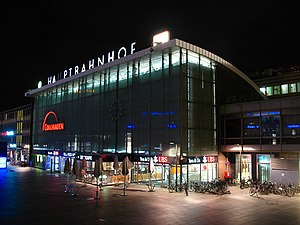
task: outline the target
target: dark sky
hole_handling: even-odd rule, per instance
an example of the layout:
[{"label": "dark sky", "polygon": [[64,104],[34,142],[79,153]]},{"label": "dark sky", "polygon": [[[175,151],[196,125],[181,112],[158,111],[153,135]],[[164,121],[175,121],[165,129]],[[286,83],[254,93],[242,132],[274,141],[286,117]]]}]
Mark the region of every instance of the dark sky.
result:
[{"label": "dark sky", "polygon": [[220,1],[220,3],[213,1],[200,2],[194,1],[173,2],[157,1],[142,1],[136,2],[122,1],[121,6],[118,1],[72,1],[68,3],[61,1],[57,4],[53,1],[43,1],[31,3],[27,2],[7,3],[8,6],[2,9],[2,60],[4,71],[1,76],[1,96],[0,112],[29,103],[29,99],[23,96],[26,91],[37,87],[38,80],[46,83],[49,75],[53,75],[66,69],[86,62],[108,52],[117,50],[123,46],[129,46],[132,42],[136,42],[136,51],[150,47],[153,35],[168,29],[171,33],[171,39],[178,38],[203,48],[227,60],[245,73],[266,68],[275,68],[299,65],[300,53],[299,16],[297,2],[258,1],[254,2]]}]

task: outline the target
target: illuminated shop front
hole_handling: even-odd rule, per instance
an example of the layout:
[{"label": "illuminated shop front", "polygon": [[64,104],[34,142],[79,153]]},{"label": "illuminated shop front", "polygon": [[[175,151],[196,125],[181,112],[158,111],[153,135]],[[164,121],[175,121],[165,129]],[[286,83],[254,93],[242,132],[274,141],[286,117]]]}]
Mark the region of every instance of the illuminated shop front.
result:
[{"label": "illuminated shop front", "polygon": [[[48,78],[48,84],[29,91],[25,95],[33,98],[33,124],[32,139],[33,147],[31,151],[33,158],[42,147],[47,152],[51,151],[56,152],[57,156],[47,154],[47,163],[53,157],[55,171],[61,171],[67,154],[73,154],[73,158],[83,155],[95,157],[105,155],[118,155],[120,159],[125,155],[129,155],[134,164],[131,174],[131,179],[136,182],[148,180],[146,167],[149,163],[149,157],[156,157],[167,161],[155,162],[156,171],[155,176],[164,185],[170,181],[174,168],[179,176],[180,183],[189,177],[189,157],[197,157],[208,156],[217,158],[218,154],[217,145],[217,125],[216,114],[217,94],[223,89],[217,85],[218,77],[237,76],[241,79],[241,72],[221,58],[201,48],[177,39],[158,41],[154,39],[152,47],[139,51],[135,51],[137,44],[133,43],[92,60],[85,64],[73,67]],[[218,177],[218,161],[212,163],[200,163],[194,174],[203,173],[201,179],[210,180]],[[107,162],[113,163],[113,157],[108,157]],[[196,164],[192,163],[193,169]]]},{"label": "illuminated shop front", "polygon": [[216,156],[203,156],[199,157],[189,157],[188,160],[189,168],[188,170],[189,180],[193,180],[202,181],[207,182],[205,181],[210,181],[218,177],[218,157]]}]

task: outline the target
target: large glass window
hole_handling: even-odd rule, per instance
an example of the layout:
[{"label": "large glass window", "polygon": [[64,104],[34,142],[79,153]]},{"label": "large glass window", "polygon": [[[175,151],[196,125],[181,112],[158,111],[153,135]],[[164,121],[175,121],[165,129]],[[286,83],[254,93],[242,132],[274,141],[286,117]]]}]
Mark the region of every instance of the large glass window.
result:
[{"label": "large glass window", "polygon": [[259,117],[254,117],[252,118],[244,118],[244,137],[259,137],[260,135],[260,126]]},{"label": "large glass window", "polygon": [[262,136],[267,137],[275,137],[280,136],[280,116],[262,116]]},{"label": "large glass window", "polygon": [[300,134],[300,115],[294,115],[290,116],[283,116],[282,121],[283,119],[283,136],[299,136]]}]

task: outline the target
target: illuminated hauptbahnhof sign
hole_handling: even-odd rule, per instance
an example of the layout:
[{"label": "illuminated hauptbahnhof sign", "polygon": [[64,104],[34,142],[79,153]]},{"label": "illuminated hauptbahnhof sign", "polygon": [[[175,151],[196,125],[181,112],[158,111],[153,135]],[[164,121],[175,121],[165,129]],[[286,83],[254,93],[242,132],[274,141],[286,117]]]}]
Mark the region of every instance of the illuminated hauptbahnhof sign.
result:
[{"label": "illuminated hauptbahnhof sign", "polygon": [[98,66],[103,65],[106,63],[111,62],[117,59],[123,58],[129,54],[133,54],[135,50],[135,48],[136,42],[132,42],[134,43],[131,43],[129,51],[126,47],[123,47],[119,48],[119,50],[115,52],[115,51],[108,52],[106,55],[104,54],[100,56],[96,59],[92,59],[87,62],[89,63],[83,63],[81,66],[77,65],[68,69],[66,69],[62,72],[57,74],[58,75],[53,75],[48,77],[48,84],[54,83],[58,80],[67,78],[80,73],[91,69]]}]

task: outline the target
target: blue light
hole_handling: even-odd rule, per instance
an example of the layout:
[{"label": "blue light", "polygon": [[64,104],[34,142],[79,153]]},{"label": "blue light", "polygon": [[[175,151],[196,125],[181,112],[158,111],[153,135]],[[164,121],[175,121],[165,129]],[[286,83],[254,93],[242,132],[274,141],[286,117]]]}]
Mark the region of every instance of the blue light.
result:
[{"label": "blue light", "polygon": [[13,136],[14,135],[14,131],[6,131],[6,136]]},{"label": "blue light", "polygon": [[128,124],[127,127],[127,129],[134,129],[136,127],[135,124]]},{"label": "blue light", "polygon": [[276,115],[280,115],[280,111],[266,111],[262,112],[246,112],[246,114],[244,114],[248,117],[255,116],[261,116]]},{"label": "blue light", "polygon": [[259,129],[260,126],[258,125],[248,125],[244,128],[249,129]]},{"label": "blue light", "polygon": [[173,123],[171,124],[167,124],[166,126],[171,129],[173,129],[177,128],[177,125]]},{"label": "blue light", "polygon": [[300,128],[300,124],[287,124],[287,128]]},{"label": "blue light", "polygon": [[278,111],[268,111],[266,112],[261,112],[261,116],[272,115],[280,115],[280,112]]},{"label": "blue light", "polygon": [[151,112],[142,112],[142,115],[145,116],[151,115],[152,116],[160,116],[169,115],[173,115],[175,114],[174,111],[169,111],[171,112],[167,111],[155,111]]}]

